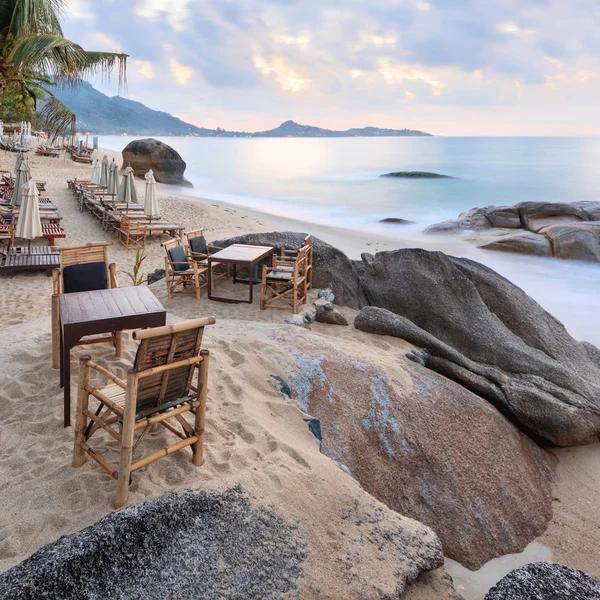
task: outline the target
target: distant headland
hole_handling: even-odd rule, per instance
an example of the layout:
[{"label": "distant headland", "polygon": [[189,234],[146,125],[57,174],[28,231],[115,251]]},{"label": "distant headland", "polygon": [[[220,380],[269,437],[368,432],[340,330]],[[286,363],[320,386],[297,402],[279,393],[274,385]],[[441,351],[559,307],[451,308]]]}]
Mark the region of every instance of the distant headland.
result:
[{"label": "distant headland", "polygon": [[301,125],[289,119],[274,129],[258,132],[230,131],[219,128],[211,129],[195,126],[167,113],[151,109],[141,103],[118,96],[110,97],[98,91],[90,84],[86,82],[81,87],[74,89],[56,89],[56,95],[77,117],[77,130],[83,132],[106,135],[183,136],[210,137],[240,137],[255,138],[272,137],[276,138],[289,137],[312,138],[367,137],[389,137],[430,136],[431,134],[417,130],[405,129],[391,129],[372,127],[353,128],[343,131],[330,130],[308,125]]}]

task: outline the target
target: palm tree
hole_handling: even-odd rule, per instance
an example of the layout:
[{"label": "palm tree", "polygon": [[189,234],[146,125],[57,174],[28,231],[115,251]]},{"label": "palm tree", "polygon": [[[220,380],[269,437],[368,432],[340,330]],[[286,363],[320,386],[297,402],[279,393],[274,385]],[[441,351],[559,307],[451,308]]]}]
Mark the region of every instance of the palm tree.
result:
[{"label": "palm tree", "polygon": [[25,106],[34,109],[41,93],[47,96],[43,112],[47,122],[46,126],[51,134],[56,134],[74,122],[75,116],[47,89],[49,84],[77,86],[88,76],[99,72],[108,77],[117,66],[120,87],[125,85],[127,55],[120,53],[96,52],[86,51],[77,44],[65,38],[59,21],[67,4],[66,0],[0,0],[0,104],[7,89],[15,93]]}]

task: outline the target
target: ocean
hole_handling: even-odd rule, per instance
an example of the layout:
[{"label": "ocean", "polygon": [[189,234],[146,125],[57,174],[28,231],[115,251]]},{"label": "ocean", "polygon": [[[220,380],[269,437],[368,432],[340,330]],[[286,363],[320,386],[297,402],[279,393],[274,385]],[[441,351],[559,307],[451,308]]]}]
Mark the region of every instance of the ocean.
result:
[{"label": "ocean", "polygon": [[[563,322],[575,337],[600,345],[600,265],[580,262],[540,258],[479,250],[474,244],[455,237],[422,235],[421,231],[426,225],[457,217],[460,212],[476,206],[510,205],[523,201],[566,202],[600,199],[600,137],[418,137],[396,138],[274,139],[187,138],[159,138],[177,150],[187,163],[186,178],[194,184],[194,190],[182,189],[186,194],[215,200],[278,216],[307,222],[306,231],[311,225],[336,227],[397,241],[397,247],[417,246],[443,251],[483,262],[517,284]],[[423,179],[415,180],[380,178],[381,173],[400,171],[428,171],[452,176],[457,179]],[[102,136],[99,146],[120,152],[134,137]],[[389,216],[414,221],[413,225],[403,226],[378,223]]]}]

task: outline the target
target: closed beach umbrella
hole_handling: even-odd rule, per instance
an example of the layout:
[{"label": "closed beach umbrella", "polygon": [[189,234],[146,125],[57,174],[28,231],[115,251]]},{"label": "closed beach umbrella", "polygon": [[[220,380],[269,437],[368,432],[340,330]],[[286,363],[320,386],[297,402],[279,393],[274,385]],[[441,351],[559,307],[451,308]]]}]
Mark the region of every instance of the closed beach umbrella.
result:
[{"label": "closed beach umbrella", "polygon": [[99,187],[103,188],[107,188],[108,184],[108,178],[109,164],[107,156],[105,155],[102,160],[101,167],[99,182]]},{"label": "closed beach umbrella", "polygon": [[129,166],[122,171],[122,179],[118,189],[116,200],[117,203],[138,204],[137,192],[135,187],[133,169]]},{"label": "closed beach umbrella", "polygon": [[155,180],[152,169],[145,174],[146,185],[145,194],[144,213],[150,217],[159,215],[159,209],[155,189]]},{"label": "closed beach umbrella", "polygon": [[96,160],[93,167],[93,172],[90,181],[91,185],[92,184],[98,185],[100,183],[101,173],[101,165],[99,160]]},{"label": "closed beach umbrella", "polygon": [[29,165],[27,159],[23,159],[18,170],[16,175],[12,201],[13,205],[17,206],[21,206],[23,198],[24,190],[25,185],[30,181],[31,175]]},{"label": "closed beach umbrella", "polygon": [[25,186],[23,201],[17,222],[15,233],[15,237],[27,239],[31,240],[42,236],[42,229],[40,217],[37,186],[32,179]]},{"label": "closed beach umbrella", "polygon": [[15,173],[18,173],[19,170],[23,159],[23,155],[22,152],[18,152],[16,160],[15,171]]},{"label": "closed beach umbrella", "polygon": [[110,165],[109,164],[108,181],[107,194],[112,196],[116,196],[118,192],[119,184],[119,175],[117,163],[113,159]]}]

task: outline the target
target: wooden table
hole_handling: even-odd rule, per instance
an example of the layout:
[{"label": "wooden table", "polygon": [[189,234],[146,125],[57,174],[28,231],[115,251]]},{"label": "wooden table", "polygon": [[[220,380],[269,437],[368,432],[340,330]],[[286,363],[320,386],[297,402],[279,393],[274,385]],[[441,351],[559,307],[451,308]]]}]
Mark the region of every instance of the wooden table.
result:
[{"label": "wooden table", "polygon": [[[273,254],[274,248],[266,246],[258,246],[239,244],[234,244],[207,257],[208,266],[208,298],[212,300],[233,303],[241,303],[246,302],[251,304],[253,300],[253,270],[256,265]],[[233,281],[234,285],[238,281],[249,284],[249,300],[241,300],[214,296],[211,292],[212,288],[212,269],[211,264],[214,262],[224,263],[233,265]],[[247,267],[249,272],[248,280],[237,280],[237,266],[239,265]]]},{"label": "wooden table", "polygon": [[70,426],[70,351],[85,336],[133,329],[164,326],[166,322],[166,310],[146,286],[135,286],[86,292],[79,292],[60,295],[61,353],[60,384],[64,389],[64,427]]}]

